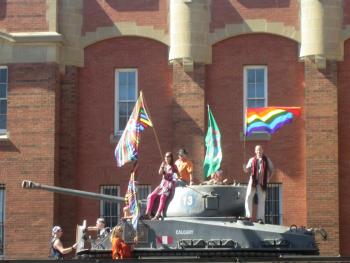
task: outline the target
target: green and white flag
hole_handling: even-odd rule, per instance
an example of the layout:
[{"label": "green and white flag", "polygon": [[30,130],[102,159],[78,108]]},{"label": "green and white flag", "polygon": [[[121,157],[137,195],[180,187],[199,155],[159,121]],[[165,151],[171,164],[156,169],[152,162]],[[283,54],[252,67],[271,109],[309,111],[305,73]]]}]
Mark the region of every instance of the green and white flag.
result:
[{"label": "green and white flag", "polygon": [[206,154],[203,167],[204,167],[204,177],[207,178],[209,177],[219,169],[221,165],[222,158],[221,141],[221,137],[219,129],[212,113],[208,105],[208,128],[207,133],[205,138],[206,150]]}]

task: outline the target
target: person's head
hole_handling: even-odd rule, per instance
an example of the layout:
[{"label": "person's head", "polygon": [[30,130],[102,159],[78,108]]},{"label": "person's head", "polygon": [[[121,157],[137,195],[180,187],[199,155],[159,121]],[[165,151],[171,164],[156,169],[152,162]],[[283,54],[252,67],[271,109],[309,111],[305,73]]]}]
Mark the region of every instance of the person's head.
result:
[{"label": "person's head", "polygon": [[261,158],[263,154],[263,147],[260,145],[256,145],[255,147],[255,151],[256,157]]},{"label": "person's head", "polygon": [[123,229],[121,226],[115,226],[112,231],[111,238],[111,239],[114,238],[120,238],[122,237]]},{"label": "person's head", "polygon": [[98,218],[96,222],[96,227],[100,230],[104,228],[105,226],[105,222],[104,218]]},{"label": "person's head", "polygon": [[182,148],[182,150],[181,148],[178,152],[178,155],[180,159],[185,159],[187,154],[187,151],[186,150]]},{"label": "person's head", "polygon": [[63,232],[62,228],[59,226],[54,226],[52,230],[52,235],[53,237],[57,237],[60,238],[62,236]]},{"label": "person's head", "polygon": [[217,180],[215,181],[221,182],[223,179],[223,172],[221,168],[220,168],[212,175],[212,179]]},{"label": "person's head", "polygon": [[168,164],[173,165],[174,161],[173,160],[173,156],[171,152],[166,152],[165,157],[165,162]]}]

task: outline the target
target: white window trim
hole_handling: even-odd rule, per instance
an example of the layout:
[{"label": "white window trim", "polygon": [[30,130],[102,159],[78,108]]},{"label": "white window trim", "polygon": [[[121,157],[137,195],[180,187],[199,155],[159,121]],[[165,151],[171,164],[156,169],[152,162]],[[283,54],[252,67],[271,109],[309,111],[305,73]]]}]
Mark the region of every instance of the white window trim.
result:
[{"label": "white window trim", "polygon": [[[7,126],[8,126],[7,124],[9,123],[6,123],[6,129],[2,130],[1,128],[0,131],[0,140],[8,139],[9,135],[8,137],[8,130]],[[8,82],[9,84],[8,77],[8,67],[6,66],[1,66],[0,64],[0,69],[7,69],[7,94],[6,99],[8,102]]]},{"label": "white window trim", "polygon": [[265,108],[268,104],[268,67],[265,65],[251,65],[247,66],[244,66],[243,87],[244,90],[243,95],[243,131],[245,135],[246,129],[246,124],[245,126],[246,120],[247,98],[247,93],[248,85],[247,81],[248,79],[248,75],[247,73],[249,69],[264,69],[264,93],[266,94],[265,105],[264,104]]},{"label": "white window trim", "polygon": [[124,68],[122,69],[116,69],[115,72],[115,108],[114,127],[114,134],[117,135],[121,135],[123,131],[124,130],[120,130],[119,125],[119,109],[118,105],[119,101],[119,85],[118,87],[119,79],[119,72],[135,72],[135,87],[136,91],[135,92],[136,96],[135,101],[137,100],[138,90],[138,70],[134,68]]}]

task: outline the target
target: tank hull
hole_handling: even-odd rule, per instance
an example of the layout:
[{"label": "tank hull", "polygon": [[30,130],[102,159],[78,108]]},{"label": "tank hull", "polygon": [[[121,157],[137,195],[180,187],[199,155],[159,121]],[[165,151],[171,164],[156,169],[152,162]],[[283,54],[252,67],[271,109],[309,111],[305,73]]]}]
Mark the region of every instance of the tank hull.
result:
[{"label": "tank hull", "polygon": [[[291,228],[277,225],[259,224],[244,220],[238,220],[232,217],[202,218],[177,218],[173,217],[155,221],[149,220],[140,220],[138,227],[138,243],[135,247],[134,254],[135,257],[159,256],[191,256],[204,257],[213,255],[220,256],[268,256],[293,255],[318,255],[319,251],[315,241],[313,233],[303,228]],[[82,255],[86,254],[97,255],[109,255],[105,253],[111,250],[111,245],[108,237],[102,245],[93,247],[89,250],[79,251],[78,254]],[[127,242],[132,243],[135,233],[130,222],[126,221],[123,225],[124,229],[124,238]]]}]

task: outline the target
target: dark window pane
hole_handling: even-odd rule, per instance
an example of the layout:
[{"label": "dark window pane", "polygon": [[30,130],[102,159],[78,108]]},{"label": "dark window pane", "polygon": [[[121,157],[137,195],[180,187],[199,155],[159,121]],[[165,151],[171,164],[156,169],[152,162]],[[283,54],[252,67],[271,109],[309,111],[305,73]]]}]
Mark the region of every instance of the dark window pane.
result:
[{"label": "dark window pane", "polygon": [[136,72],[134,71],[130,71],[132,72],[128,72],[128,84],[130,87],[134,87],[135,86],[136,78]]},{"label": "dark window pane", "polygon": [[119,112],[120,116],[126,116],[128,111],[128,106],[127,104],[129,103],[124,102],[120,102],[119,105]]},{"label": "dark window pane", "polygon": [[256,105],[255,103],[256,107],[265,107],[265,101],[263,100],[256,100]]},{"label": "dark window pane", "polygon": [[7,96],[7,84],[3,83],[1,84],[0,82],[0,99],[2,98],[6,98]]},{"label": "dark window pane", "polygon": [[256,69],[256,83],[264,83],[264,69]]},{"label": "dark window pane", "polygon": [[0,83],[7,83],[7,69],[3,68],[1,69],[0,70]]},{"label": "dark window pane", "polygon": [[119,85],[119,99],[120,101],[124,101],[128,99],[128,89],[127,85]]},{"label": "dark window pane", "polygon": [[256,97],[259,98],[263,98],[265,97],[265,93],[264,84],[262,83],[257,83],[256,86]]},{"label": "dark window pane", "polygon": [[253,69],[249,69],[247,70],[248,76],[248,83],[255,83],[255,70]]},{"label": "dark window pane", "polygon": [[128,73],[126,72],[119,72],[118,74],[119,82],[119,86],[127,86],[128,84]]},{"label": "dark window pane", "polygon": [[247,107],[250,108],[255,108],[256,107],[255,100],[248,100],[247,103]]},{"label": "dark window pane", "polygon": [[136,98],[136,90],[135,85],[129,85],[128,94],[128,100],[135,100]]},{"label": "dark window pane", "polygon": [[7,100],[0,100],[0,114],[5,114],[3,115],[7,114]]},{"label": "dark window pane", "polygon": [[130,116],[133,110],[135,103],[136,102],[129,102],[128,105],[128,116]]},{"label": "dark window pane", "polygon": [[[117,225],[119,216],[119,205],[115,203],[113,203],[109,201],[101,201],[101,208],[102,208],[100,216],[104,218],[106,222],[106,226],[111,227]],[[107,186],[101,186],[101,191],[99,192],[109,195],[117,196],[118,194],[118,190],[117,186],[109,185],[105,185]]]},{"label": "dark window pane", "polygon": [[6,128],[7,116],[5,115],[0,115],[0,130],[6,130]]},{"label": "dark window pane", "polygon": [[248,98],[254,98],[256,97],[255,84],[248,84]]},{"label": "dark window pane", "polygon": [[127,122],[127,117],[119,117],[119,130],[124,130],[125,127]]}]

